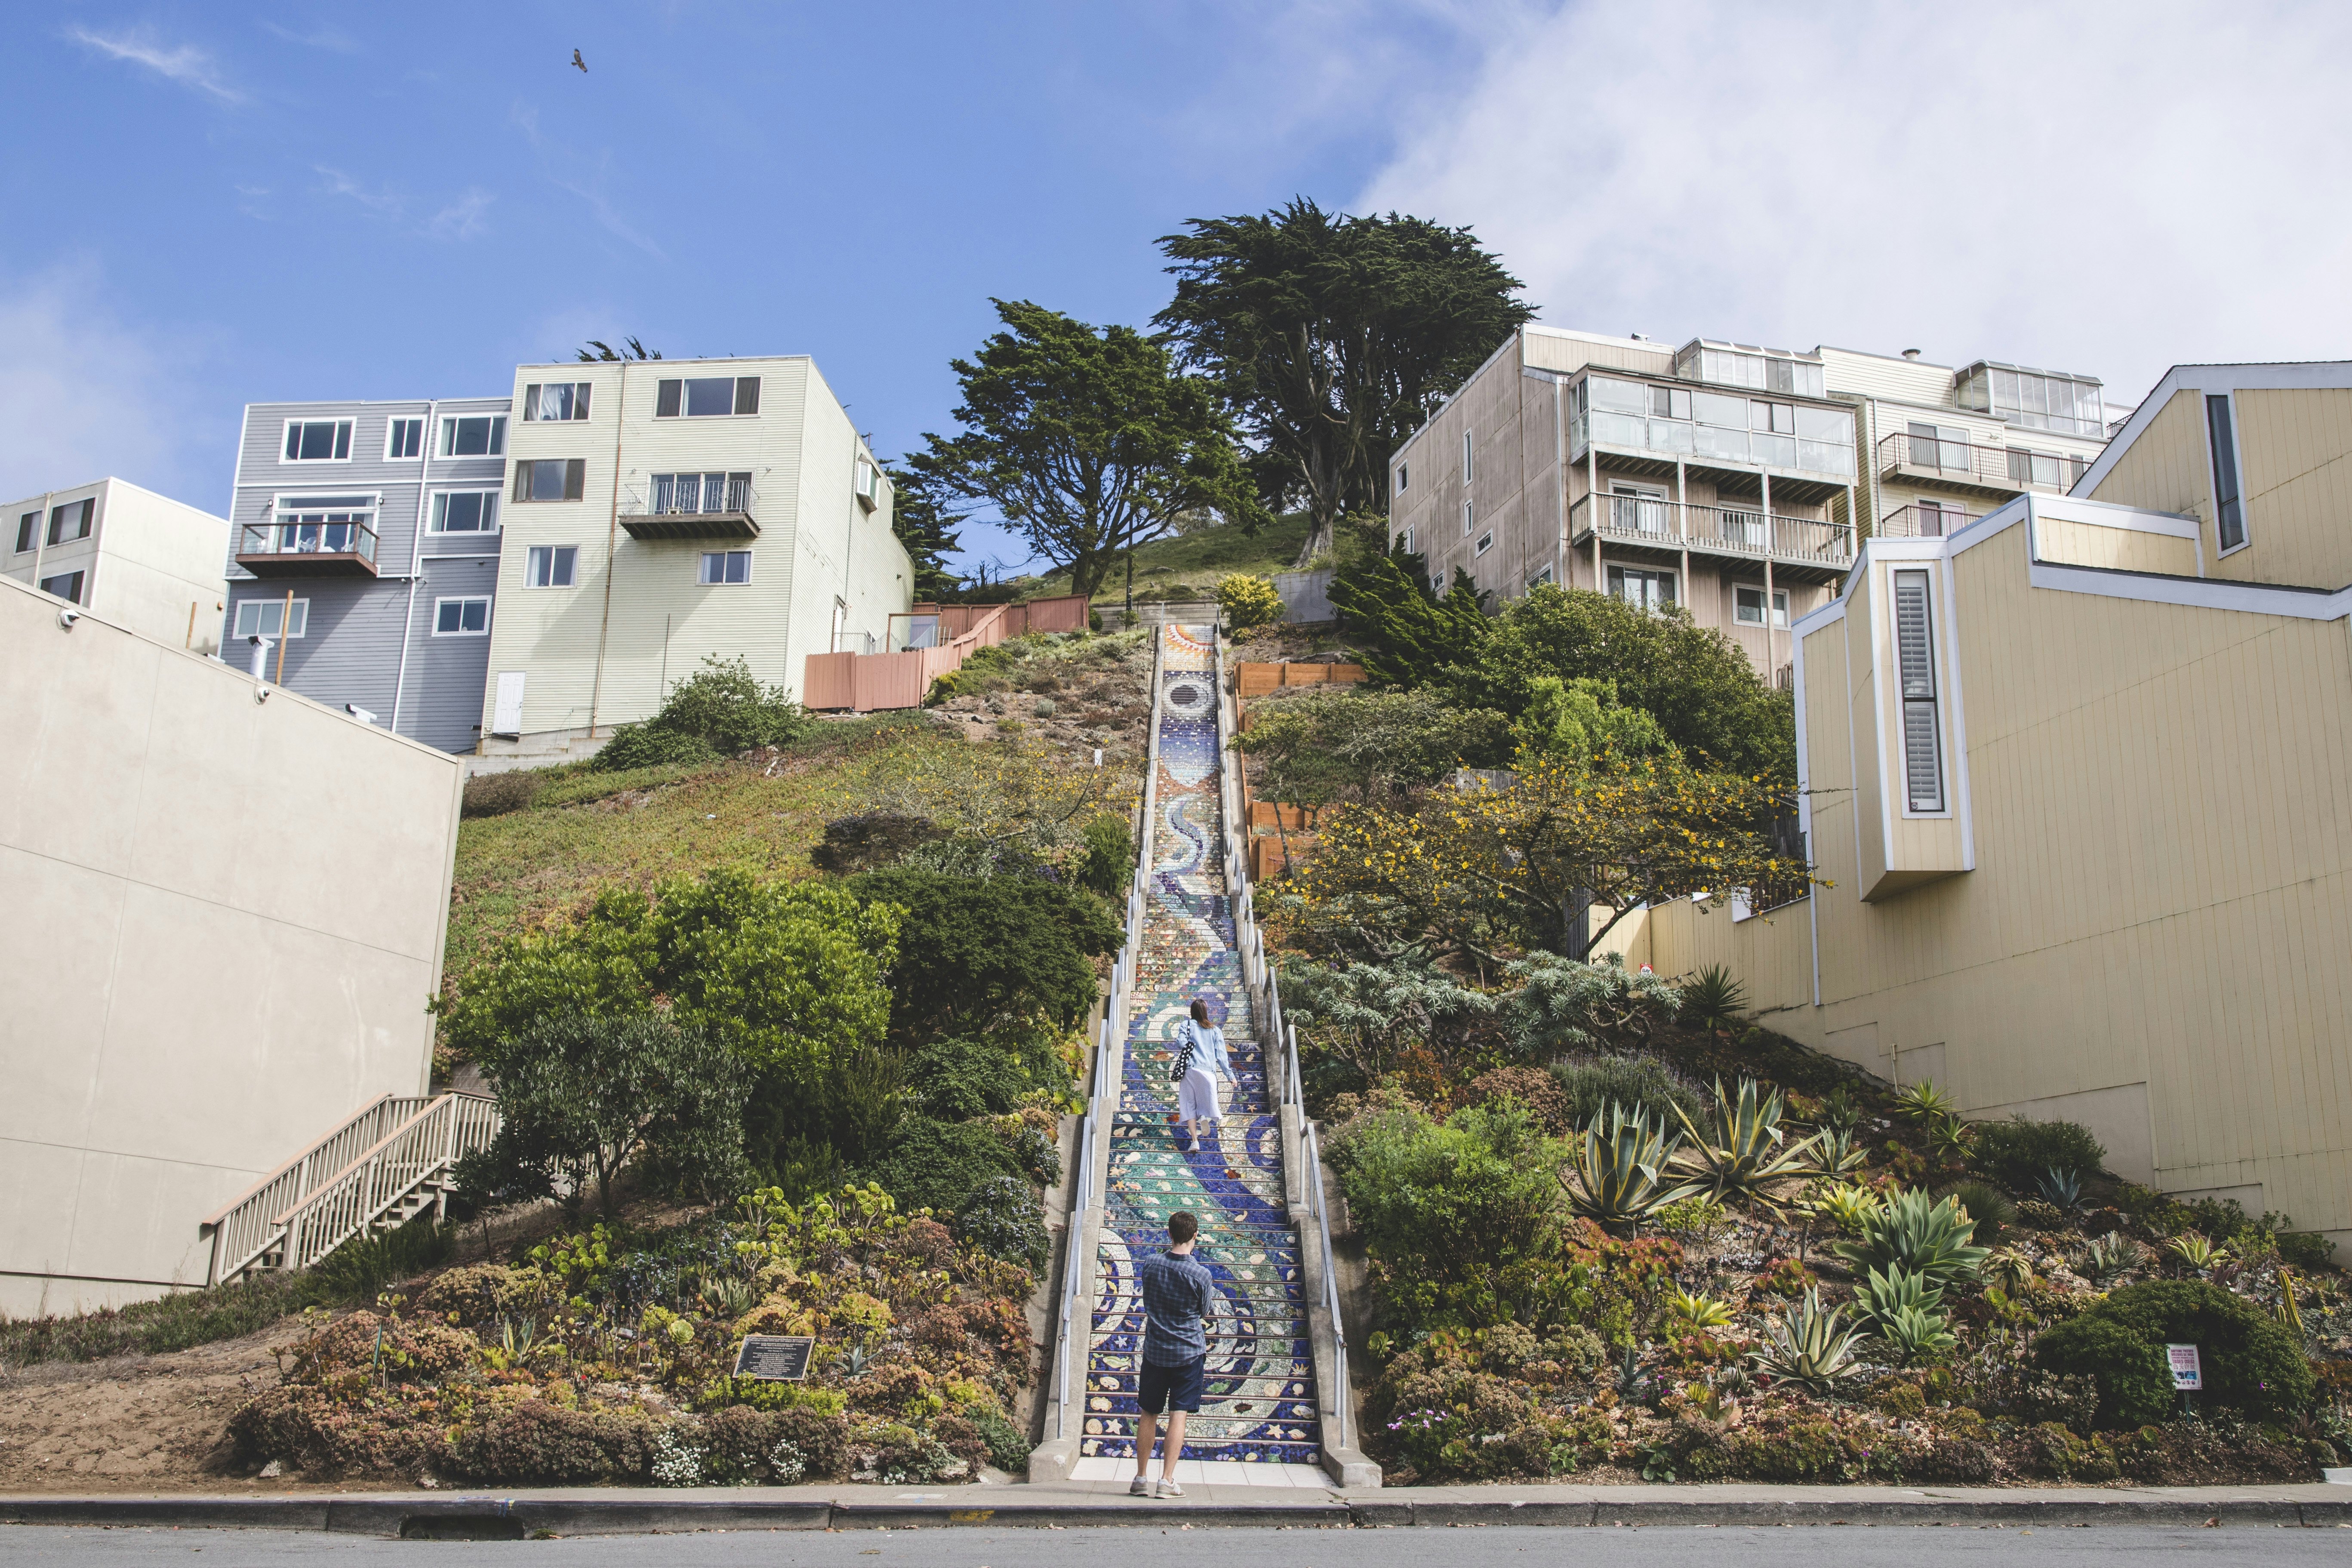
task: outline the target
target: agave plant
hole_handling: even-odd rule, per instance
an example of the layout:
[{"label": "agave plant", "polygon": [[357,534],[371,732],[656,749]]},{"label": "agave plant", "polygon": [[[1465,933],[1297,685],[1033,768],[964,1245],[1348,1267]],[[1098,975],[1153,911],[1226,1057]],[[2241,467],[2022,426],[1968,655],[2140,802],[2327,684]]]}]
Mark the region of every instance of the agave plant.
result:
[{"label": "agave plant", "polygon": [[2034,1278],[2032,1259],[2014,1247],[2003,1247],[1994,1251],[1987,1261],[1984,1271],[1988,1278],[1997,1281],[2012,1292],[2021,1289]]},{"label": "agave plant", "polygon": [[1679,985],[1681,995],[1680,1017],[1695,1026],[1711,1030],[1738,1025],[1748,1002],[1743,985],[1724,965],[1710,965]]},{"label": "agave plant", "polygon": [[1702,1178],[1717,1201],[1734,1192],[1778,1212],[1777,1196],[1791,1184],[1821,1173],[1811,1159],[1819,1136],[1807,1136],[1783,1147],[1780,1125],[1784,1100],[1779,1089],[1764,1094],[1754,1079],[1742,1077],[1736,1097],[1717,1079],[1712,1104],[1705,1110],[1703,1127],[1678,1106],[1675,1109],[1692,1142],[1675,1162],[1682,1168]]},{"label": "agave plant", "polygon": [[2037,1185],[2042,1199],[2064,1213],[2079,1212],[2083,1205],[2081,1173],[2073,1169],[2053,1167],[2043,1172],[2037,1179]]},{"label": "agave plant", "polygon": [[1824,1118],[1824,1130],[1816,1135],[1814,1162],[1823,1173],[1831,1174],[1844,1174],[1859,1168],[1867,1163],[1868,1153],[1853,1126],[1840,1127],[1827,1123]]},{"label": "agave plant", "polygon": [[1903,1307],[1876,1325],[1877,1336],[1893,1353],[1899,1367],[1949,1352],[1958,1342],[1948,1330],[1948,1319],[1941,1312],[1916,1307]]},{"label": "agave plant", "polygon": [[1976,1226],[1951,1196],[1937,1200],[1915,1188],[1900,1194],[1862,1222],[1862,1235],[1856,1241],[1835,1244],[1834,1250],[1859,1270],[1899,1266],[1941,1289],[1951,1282],[1975,1277],[1990,1249],[1970,1244]]},{"label": "agave plant", "polygon": [[2186,1232],[2168,1241],[2165,1250],[2182,1265],[2191,1270],[2201,1274],[2230,1257],[2227,1245],[2215,1244],[2196,1232]]},{"label": "agave plant", "polygon": [[1614,1373],[1614,1388],[1621,1399],[1631,1402],[1645,1402],[1653,1389],[1652,1373],[1641,1365],[1637,1348],[1629,1342],[1624,1347]]},{"label": "agave plant", "polygon": [[1881,1200],[1869,1188],[1856,1184],[1843,1184],[1829,1187],[1814,1195],[1810,1206],[1813,1212],[1843,1232],[1853,1234],[1859,1231],[1864,1220],[1881,1207]]},{"label": "agave plant", "polygon": [[1939,1118],[1948,1119],[1957,1116],[1958,1108],[1948,1094],[1931,1080],[1924,1079],[1901,1090],[1894,1097],[1893,1109],[1896,1115],[1916,1123],[1927,1124]]},{"label": "agave plant", "polygon": [[1765,1345],[1752,1354],[1759,1368],[1776,1377],[1794,1382],[1816,1394],[1825,1394],[1853,1373],[1853,1348],[1859,1333],[1845,1327],[1842,1311],[1822,1306],[1817,1289],[1809,1289],[1769,1332]]},{"label": "agave plant", "polygon": [[2145,1248],[2119,1230],[2091,1240],[2082,1260],[2082,1272],[2096,1285],[2104,1286],[2143,1261]]},{"label": "agave plant", "polygon": [[1678,1148],[1663,1125],[1641,1110],[1612,1101],[1604,1111],[1597,1112],[1580,1135],[1570,1140],[1568,1167],[1558,1175],[1574,1210],[1612,1230],[1629,1229],[1664,1206],[1699,1190],[1696,1184],[1667,1184],[1666,1171]]},{"label": "agave plant", "polygon": [[1897,1265],[1884,1270],[1871,1269],[1856,1292],[1853,1304],[1857,1315],[1884,1336],[1885,1325],[1904,1310],[1932,1312],[1941,1304],[1942,1293],[1940,1288],[1924,1277]]},{"label": "agave plant", "polygon": [[1861,1105],[1847,1083],[1837,1083],[1822,1100],[1819,1119],[1821,1125],[1831,1131],[1851,1134],[1859,1127],[1863,1113]]},{"label": "agave plant", "polygon": [[1971,1134],[1968,1124],[1953,1115],[1940,1115],[1929,1119],[1927,1124],[1927,1134],[1930,1151],[1946,1163],[1958,1163],[1966,1160],[1972,1150]]},{"label": "agave plant", "polygon": [[1727,1326],[1731,1321],[1731,1309],[1727,1303],[1703,1294],[1693,1293],[1677,1288],[1668,1293],[1664,1304],[1668,1316],[1685,1334],[1692,1334],[1706,1330]]}]

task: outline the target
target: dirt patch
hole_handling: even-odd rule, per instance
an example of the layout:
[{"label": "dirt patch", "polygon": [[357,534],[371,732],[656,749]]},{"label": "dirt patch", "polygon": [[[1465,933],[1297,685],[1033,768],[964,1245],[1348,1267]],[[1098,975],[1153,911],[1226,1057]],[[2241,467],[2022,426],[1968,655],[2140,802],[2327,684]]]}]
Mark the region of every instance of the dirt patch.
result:
[{"label": "dirt patch", "polygon": [[49,1363],[0,1373],[0,1491],[30,1492],[248,1489],[257,1491],[289,1489],[298,1483],[248,1481],[233,1472],[234,1455],[225,1431],[228,1416],[252,1392],[276,1384],[278,1373],[269,1348],[294,1338],[291,1319],[256,1334],[172,1354],[72,1364]]}]

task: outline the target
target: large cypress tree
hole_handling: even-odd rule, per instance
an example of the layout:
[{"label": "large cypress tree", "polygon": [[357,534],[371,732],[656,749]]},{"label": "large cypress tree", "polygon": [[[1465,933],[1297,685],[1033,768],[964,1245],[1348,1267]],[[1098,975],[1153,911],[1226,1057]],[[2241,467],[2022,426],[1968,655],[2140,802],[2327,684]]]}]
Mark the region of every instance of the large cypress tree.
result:
[{"label": "large cypress tree", "polygon": [[1516,297],[1523,286],[1465,229],[1395,213],[1358,217],[1328,212],[1308,199],[1261,215],[1195,220],[1160,242],[1179,280],[1175,299],[1154,321],[1172,333],[1192,367],[1218,376],[1257,450],[1252,466],[1263,500],[1278,510],[1302,504],[1312,520],[1299,563],[1332,548],[1339,518],[1353,513],[1386,514],[1391,455],[1535,308]]}]

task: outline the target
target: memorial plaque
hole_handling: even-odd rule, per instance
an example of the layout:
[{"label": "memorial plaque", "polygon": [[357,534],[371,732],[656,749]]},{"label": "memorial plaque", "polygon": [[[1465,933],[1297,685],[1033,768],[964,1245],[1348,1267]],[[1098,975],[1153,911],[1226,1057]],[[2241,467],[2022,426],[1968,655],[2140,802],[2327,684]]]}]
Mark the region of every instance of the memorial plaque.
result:
[{"label": "memorial plaque", "polygon": [[2168,1366],[2174,1388],[2182,1393],[2202,1392],[2201,1363],[2199,1347],[2193,1344],[2168,1344],[2166,1348]]},{"label": "memorial plaque", "polygon": [[802,1380],[807,1373],[814,1340],[811,1336],[750,1335],[742,1342],[734,1367],[735,1376],[782,1381]]}]

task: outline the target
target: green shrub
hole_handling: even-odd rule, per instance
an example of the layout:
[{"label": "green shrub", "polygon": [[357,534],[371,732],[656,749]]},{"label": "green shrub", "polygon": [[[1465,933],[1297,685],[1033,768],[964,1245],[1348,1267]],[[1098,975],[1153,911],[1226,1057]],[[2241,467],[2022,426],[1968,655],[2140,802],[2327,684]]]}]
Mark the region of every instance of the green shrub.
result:
[{"label": "green shrub", "polygon": [[957,1239],[996,1258],[1022,1264],[1034,1271],[1043,1269],[1051,1251],[1037,1197],[1026,1179],[1000,1175],[986,1179],[971,1189],[954,1216],[950,1228]]},{"label": "green shrub", "polygon": [[1110,900],[1123,897],[1135,871],[1136,847],[1126,817],[1104,816],[1097,818],[1081,830],[1086,850],[1076,869],[1075,879],[1080,886]]},{"label": "green shrub", "polygon": [[1238,631],[1276,621],[1283,616],[1286,607],[1273,584],[1265,578],[1237,573],[1225,574],[1218,584],[1216,597],[1229,629]]},{"label": "green shrub", "polygon": [[528,807],[548,780],[540,770],[516,769],[506,772],[476,775],[468,779],[464,787],[461,815],[467,818],[499,816]]},{"label": "green shrub", "polygon": [[2034,1366],[2052,1374],[2092,1376],[2098,1384],[2100,1424],[2114,1427],[2133,1427],[2166,1421],[2178,1406],[2164,1351],[2168,1343],[2197,1344],[2206,1389],[2198,1398],[2202,1405],[2238,1410],[2259,1419],[2283,1418],[2302,1410],[2314,1396],[2314,1377],[2295,1338],[2249,1302],[2200,1280],[2159,1280],[2126,1287],[2036,1339],[2032,1354]]},{"label": "green shrub", "polygon": [[892,1134],[880,1158],[867,1166],[866,1175],[890,1194],[902,1212],[926,1207],[943,1212],[959,1212],[978,1188],[992,1179],[1004,1176],[1026,1185],[1025,1173],[1011,1146],[982,1121],[947,1124],[926,1117],[909,1117]]},{"label": "green shrub", "polygon": [[946,836],[943,831],[920,816],[895,812],[868,812],[835,819],[825,824],[821,841],[810,850],[811,863],[820,869],[842,877],[895,865],[915,848]]},{"label": "green shrub", "polygon": [[1516,1321],[1542,1332],[1570,1319],[1584,1300],[1582,1282],[1560,1267],[1556,1249],[1564,1198],[1555,1175],[1560,1151],[1517,1104],[1504,1102],[1459,1111],[1441,1125],[1411,1110],[1381,1111],[1356,1121],[1346,1136],[1342,1179],[1351,1216],[1367,1241],[1376,1289],[1389,1315],[1406,1328],[1478,1327]]},{"label": "green shrub", "polygon": [[1630,1050],[1643,1044],[1657,1027],[1674,1019],[1684,1003],[1681,992],[1653,976],[1628,970],[1615,953],[1590,964],[1542,952],[1507,964],[1507,973],[1522,984],[1503,1000],[1502,1014],[1517,1048],[1533,1061],[1548,1061],[1573,1050]]},{"label": "green shrub", "polygon": [[493,1408],[478,1425],[462,1428],[451,1449],[455,1467],[462,1476],[512,1485],[556,1485],[643,1479],[649,1471],[656,1427],[652,1418],[640,1410],[580,1410],[535,1399]]},{"label": "green shrub", "polygon": [[966,1412],[961,1417],[976,1429],[984,1446],[988,1462],[995,1468],[1017,1475],[1025,1475],[1031,1449],[1024,1434],[998,1410],[980,1405]]},{"label": "green shrub", "polygon": [[319,1300],[356,1304],[371,1303],[384,1289],[446,1261],[455,1251],[456,1229],[422,1216],[386,1231],[352,1237],[313,1264],[307,1272],[305,1293]]},{"label": "green shrub", "polygon": [[961,1121],[980,1117],[1010,1113],[1027,1099],[1032,1087],[1019,1062],[1002,1049],[979,1039],[950,1037],[926,1044],[909,1061],[906,1075],[907,1089],[923,1113],[939,1121]]},{"label": "green shrub", "polygon": [[1743,984],[1723,964],[1710,965],[1681,984],[1681,1016],[1685,1024],[1706,1029],[1728,1028],[1737,1024],[1748,1004]]},{"label": "green shrub", "polygon": [[2283,1230],[2273,1234],[2273,1238],[2282,1260],[2296,1268],[2310,1270],[2332,1268],[2336,1245],[2324,1235],[2316,1232]]},{"label": "green shrub", "polygon": [[596,772],[608,773],[650,767],[703,763],[716,761],[719,753],[703,738],[658,728],[650,722],[620,725],[591,759]]},{"label": "green shrub", "polygon": [[1664,1064],[1649,1057],[1605,1056],[1587,1059],[1555,1062],[1549,1069],[1565,1096],[1567,1124],[1581,1128],[1612,1102],[1638,1109],[1666,1126],[1680,1126],[1677,1110],[1695,1120],[1702,1114],[1704,1102],[1699,1093],[1676,1077]]},{"label": "green shrub", "polygon": [[907,910],[890,977],[892,1032],[901,1037],[919,1039],[947,1028],[978,1028],[1039,1013],[1067,1026],[1092,1007],[1098,994],[1093,958],[1117,952],[1125,935],[1102,901],[1083,890],[1024,876],[968,878],[907,866],[863,874],[849,885],[867,906],[887,903]]},{"label": "green shrub", "polygon": [[2100,1170],[2106,1152],[2094,1135],[2081,1124],[2062,1121],[2029,1121],[2019,1115],[2009,1120],[1974,1123],[1972,1129],[1974,1152],[1971,1163],[2015,1192],[2033,1192],[2040,1178],[2051,1170],[2074,1171],[2084,1176]]}]

